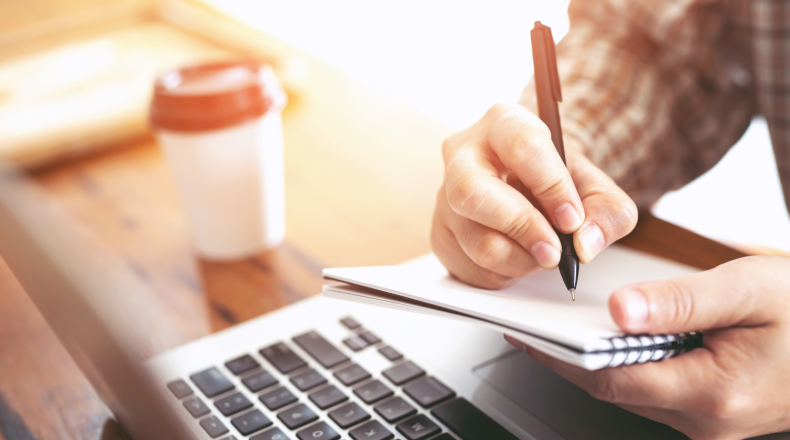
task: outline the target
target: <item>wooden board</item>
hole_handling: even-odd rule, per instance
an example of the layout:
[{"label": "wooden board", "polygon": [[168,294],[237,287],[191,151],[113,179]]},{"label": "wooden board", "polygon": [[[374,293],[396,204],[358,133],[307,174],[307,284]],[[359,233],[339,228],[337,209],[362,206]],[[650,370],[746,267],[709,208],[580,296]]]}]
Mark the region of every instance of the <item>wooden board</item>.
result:
[{"label": "wooden board", "polygon": [[81,11],[73,15],[0,34],[0,156],[29,169],[120,145],[130,140],[150,137],[147,115],[155,76],[164,69],[214,60],[252,57],[272,63],[291,93],[295,85],[293,61],[270,49],[265,36],[236,24],[189,2],[171,0],[163,2],[118,3]]},{"label": "wooden board", "polygon": [[0,155],[28,167],[41,165],[100,148],[117,145],[125,139],[140,137],[148,132],[147,110],[153,88],[153,81],[158,72],[174,66],[239,56],[163,23],[148,22],[90,39],[62,45],[44,52],[12,59],[0,65]]}]

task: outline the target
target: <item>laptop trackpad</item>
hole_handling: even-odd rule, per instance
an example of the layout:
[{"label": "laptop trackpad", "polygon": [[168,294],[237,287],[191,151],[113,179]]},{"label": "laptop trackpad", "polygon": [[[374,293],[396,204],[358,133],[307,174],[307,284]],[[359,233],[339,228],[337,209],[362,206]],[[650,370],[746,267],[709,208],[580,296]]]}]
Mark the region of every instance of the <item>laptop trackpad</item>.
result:
[{"label": "laptop trackpad", "polygon": [[475,373],[494,388],[540,420],[568,440],[609,440],[615,438],[662,439],[688,439],[684,435],[667,426],[628,412],[612,404],[601,402],[594,399],[582,389],[570,383],[523,352],[516,351],[511,354],[475,369]]}]

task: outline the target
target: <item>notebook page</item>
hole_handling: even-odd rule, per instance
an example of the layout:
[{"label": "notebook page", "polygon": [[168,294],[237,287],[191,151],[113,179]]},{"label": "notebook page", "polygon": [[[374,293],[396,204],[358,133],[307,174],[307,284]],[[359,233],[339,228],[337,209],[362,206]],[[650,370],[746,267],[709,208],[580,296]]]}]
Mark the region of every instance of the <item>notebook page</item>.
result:
[{"label": "notebook page", "polygon": [[607,338],[621,334],[609,315],[607,307],[608,295],[617,287],[634,282],[668,278],[693,273],[694,269],[622,247],[613,246],[599,255],[593,263],[583,266],[580,272],[576,301],[572,303],[557,271],[540,271],[523,279],[513,286],[497,291],[479,289],[460,282],[450,276],[434,255],[430,254],[402,265],[356,268],[326,269],[323,274],[330,278],[375,289],[429,303],[498,323],[582,351],[606,350],[610,348]]},{"label": "notebook page", "polygon": [[611,355],[606,353],[596,354],[584,354],[539,338],[534,337],[485,321],[479,321],[475,318],[468,317],[450,312],[443,312],[439,310],[423,306],[417,306],[409,303],[395,301],[388,298],[384,298],[380,295],[381,291],[343,283],[324,285],[322,291],[324,297],[414,313],[422,314],[471,323],[499,332],[508,334],[549,355],[564,362],[590,370],[594,370],[607,367],[611,360]]}]

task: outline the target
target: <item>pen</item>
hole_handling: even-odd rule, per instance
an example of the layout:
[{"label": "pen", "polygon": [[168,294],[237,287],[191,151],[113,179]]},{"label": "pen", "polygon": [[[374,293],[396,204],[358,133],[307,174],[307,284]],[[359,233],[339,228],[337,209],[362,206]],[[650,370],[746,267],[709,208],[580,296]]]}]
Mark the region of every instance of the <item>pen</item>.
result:
[{"label": "pen", "polygon": [[[550,129],[552,141],[563,162],[567,166],[565,156],[558,103],[562,101],[561,91],[556,61],[555,45],[550,28],[536,20],[531,36],[535,83],[539,117]],[[572,234],[564,234],[554,228],[562,244],[561,258],[558,267],[562,278],[574,302],[579,270],[579,260],[574,247]]]}]

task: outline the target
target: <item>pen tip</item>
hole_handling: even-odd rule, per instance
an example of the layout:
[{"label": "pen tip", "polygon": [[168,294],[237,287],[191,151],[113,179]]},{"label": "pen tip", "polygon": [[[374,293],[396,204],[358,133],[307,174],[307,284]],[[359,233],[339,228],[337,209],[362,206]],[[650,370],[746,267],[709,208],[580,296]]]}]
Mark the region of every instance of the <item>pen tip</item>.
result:
[{"label": "pen tip", "polygon": [[575,291],[576,290],[572,289],[570,291],[572,297],[572,301],[575,301]]}]

